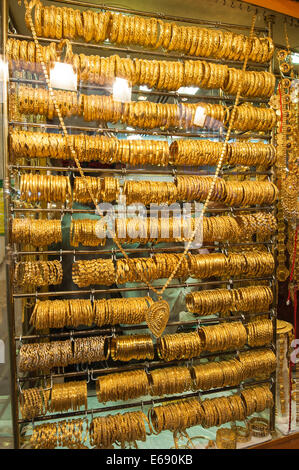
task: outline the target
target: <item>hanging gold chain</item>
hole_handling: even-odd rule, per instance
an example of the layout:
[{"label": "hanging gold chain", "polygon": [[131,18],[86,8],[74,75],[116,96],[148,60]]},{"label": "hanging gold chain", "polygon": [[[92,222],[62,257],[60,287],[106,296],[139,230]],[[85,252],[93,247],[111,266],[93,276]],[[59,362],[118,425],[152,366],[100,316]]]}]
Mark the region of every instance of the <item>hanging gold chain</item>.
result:
[{"label": "hanging gold chain", "polygon": [[[144,282],[150,290],[157,294],[158,298],[160,298],[176,274],[187,254],[194,239],[197,234],[202,223],[204,214],[207,208],[221,168],[234,121],[241,93],[242,81],[240,80],[233,108],[231,112],[228,129],[221,153],[209,191],[197,224],[186,247],[173,271],[160,291],[150,284],[144,277],[142,273],[138,273],[140,280]],[[64,122],[61,112],[56,100],[50,81],[47,69],[43,59],[41,49],[33,22],[31,12],[36,3],[36,0],[31,0],[29,5],[28,0],[24,0],[26,11],[26,18],[29,23],[36,48],[38,59],[41,64],[44,76],[48,87],[50,98],[52,101],[59,119],[60,124],[62,129],[72,156],[81,176],[85,182],[92,201],[95,206],[95,211],[100,215],[97,208],[97,201],[92,190],[91,184],[85,175],[80,163]],[[244,72],[246,68],[250,51],[256,19],[256,15],[253,15],[249,38],[246,49],[242,72]],[[130,263],[130,259],[122,247],[119,240],[116,236],[112,238],[115,243],[126,260]],[[107,230],[110,236],[112,234],[107,226]]]}]

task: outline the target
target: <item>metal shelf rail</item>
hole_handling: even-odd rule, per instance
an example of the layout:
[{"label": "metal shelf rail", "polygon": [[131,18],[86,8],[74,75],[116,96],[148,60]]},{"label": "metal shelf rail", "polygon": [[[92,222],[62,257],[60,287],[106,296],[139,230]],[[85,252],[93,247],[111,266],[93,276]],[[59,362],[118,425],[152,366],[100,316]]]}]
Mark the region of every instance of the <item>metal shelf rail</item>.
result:
[{"label": "metal shelf rail", "polygon": [[[68,372],[59,370],[50,375],[18,376],[16,352],[19,342],[42,339],[65,338],[90,334],[111,334],[124,331],[144,329],[145,325],[130,325],[119,327],[90,328],[85,330],[52,332],[39,334],[22,331],[21,337],[16,334],[15,319],[15,302],[19,299],[40,299],[65,296],[89,295],[93,298],[97,294],[108,293],[112,295],[127,292],[148,290],[144,286],[137,285],[133,287],[112,287],[108,289],[95,288],[63,291],[19,292],[14,291],[13,276],[14,259],[18,256],[43,255],[67,255],[92,254],[90,250],[65,250],[25,251],[15,249],[11,241],[10,226],[11,216],[20,213],[60,214],[95,213],[93,209],[79,209],[67,207],[15,207],[16,200],[11,193],[10,179],[14,173],[28,170],[78,172],[76,167],[62,167],[57,165],[53,167],[24,164],[16,165],[9,157],[9,128],[19,127],[46,131],[51,130],[61,131],[61,127],[56,123],[34,123],[25,121],[9,120],[7,101],[3,101],[2,108],[5,124],[2,129],[4,162],[4,196],[5,202],[7,275],[8,317],[11,366],[11,382],[14,442],[16,448],[20,447],[20,428],[30,421],[19,418],[18,399],[21,383],[29,383],[47,378],[66,378],[108,373],[136,368],[165,367],[177,362],[152,361],[151,363],[137,363],[114,367],[105,366],[94,370],[89,368]],[[162,136],[166,138],[178,137],[224,139],[226,130],[215,132],[200,129],[198,133],[192,132],[183,132],[178,129],[167,131],[160,130],[132,129],[112,127],[74,125],[72,121],[66,118],[67,130],[72,133],[83,132],[87,133]],[[112,11],[134,14],[190,24],[204,25],[210,27],[249,31],[250,27],[246,25],[240,25],[160,14],[112,6],[102,5],[73,0],[51,0],[56,3],[87,8],[101,8]],[[108,44],[93,44],[76,41],[70,41],[74,47],[85,48],[93,52],[116,53],[135,56],[141,55],[179,60],[196,60],[202,58],[158,51],[147,51],[130,47],[118,47]],[[174,396],[107,407],[54,414],[37,417],[34,421],[44,421],[51,419],[93,414],[153,405],[178,399],[199,396],[198,392],[178,396]],[[185,282],[181,280],[168,286],[168,289],[190,287],[201,287],[242,284],[265,281],[276,291],[276,276],[271,277],[210,280],[202,282]],[[83,171],[102,174],[113,173],[118,175],[135,174],[188,174],[188,170],[169,167],[165,169],[128,169],[122,168],[110,169],[88,168]],[[151,96],[171,97],[177,99],[200,99],[216,102],[232,102],[234,97],[220,94],[216,96],[200,94],[193,96],[182,93],[150,90],[142,93]],[[8,0],[2,0],[2,53],[5,53],[7,39],[11,37],[25,41],[33,41],[30,35],[13,34],[8,32]],[[242,211],[274,211],[275,206],[256,206],[248,208],[209,208],[206,212],[218,214],[229,212],[233,214]],[[199,318],[189,321],[170,321],[167,326],[178,327],[192,327],[224,320]],[[273,134],[254,132],[233,132],[230,139],[251,138],[270,141]],[[240,174],[250,176],[264,175],[273,181],[273,170],[263,171],[258,170],[245,172],[233,171],[228,173],[236,176]],[[44,80],[10,77],[10,83],[25,83],[29,85],[44,84]],[[276,306],[274,301],[269,312],[260,312],[252,315],[266,315],[273,320],[274,332],[276,328]],[[272,64],[247,63],[250,70],[272,70]],[[127,253],[150,252],[160,252],[158,247],[129,249]],[[226,61],[208,58],[208,62],[223,63],[241,68],[242,63],[234,61]],[[266,28],[255,28],[256,32],[262,34],[266,33],[272,36],[272,22],[267,22]],[[219,392],[238,389],[236,386],[202,392],[200,396]],[[224,321],[245,320],[244,312],[238,312],[232,317]],[[97,251],[97,254],[114,255],[118,254],[118,249]],[[213,357],[230,353],[225,351],[217,353],[202,355],[202,357]],[[264,244],[274,254],[275,243],[271,241]],[[225,249],[227,244],[210,245],[210,249]],[[182,251],[182,247],[168,247],[162,251]],[[54,39],[39,38],[42,43],[60,42]],[[275,408],[270,415],[272,429],[274,429]],[[275,391],[275,381],[273,375],[270,381],[272,393]],[[260,103],[266,101],[258,98],[251,99],[245,100]],[[100,89],[101,87],[81,85],[81,88]],[[257,243],[233,244],[243,246],[253,246]],[[275,352],[275,336],[271,347]],[[7,93],[8,82],[3,92]],[[164,286],[155,286],[158,290]]]}]

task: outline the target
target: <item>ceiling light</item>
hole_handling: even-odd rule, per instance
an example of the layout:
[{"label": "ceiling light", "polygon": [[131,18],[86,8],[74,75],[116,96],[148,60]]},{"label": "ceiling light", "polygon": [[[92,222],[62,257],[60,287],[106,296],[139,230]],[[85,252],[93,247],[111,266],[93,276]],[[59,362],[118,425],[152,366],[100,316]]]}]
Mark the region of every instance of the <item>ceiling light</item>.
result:
[{"label": "ceiling light", "polygon": [[146,98],[148,97],[142,95],[138,96],[138,98],[139,101],[144,101],[148,99]]},{"label": "ceiling light", "polygon": [[50,71],[50,83],[53,88],[57,88],[72,91],[77,91],[77,75],[74,70],[71,64],[68,64],[59,62],[55,62],[53,67]]}]

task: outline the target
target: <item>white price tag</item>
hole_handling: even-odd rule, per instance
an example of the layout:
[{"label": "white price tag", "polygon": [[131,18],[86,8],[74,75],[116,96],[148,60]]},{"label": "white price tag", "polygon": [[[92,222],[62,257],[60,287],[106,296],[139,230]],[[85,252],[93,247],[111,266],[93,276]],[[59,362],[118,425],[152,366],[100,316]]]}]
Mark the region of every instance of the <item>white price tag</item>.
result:
[{"label": "white price tag", "polygon": [[199,106],[196,108],[194,120],[194,125],[201,127],[203,127],[205,122],[206,116],[205,108]]},{"label": "white price tag", "polygon": [[114,82],[113,85],[113,98],[115,101],[126,102],[130,102],[131,100],[132,89],[129,85],[127,80],[120,78],[116,77]]},{"label": "white price tag", "polygon": [[62,63],[58,62],[54,62],[54,67],[50,71],[50,83],[52,88],[57,88],[66,90],[71,91],[77,91],[77,75],[74,70],[71,64]]}]

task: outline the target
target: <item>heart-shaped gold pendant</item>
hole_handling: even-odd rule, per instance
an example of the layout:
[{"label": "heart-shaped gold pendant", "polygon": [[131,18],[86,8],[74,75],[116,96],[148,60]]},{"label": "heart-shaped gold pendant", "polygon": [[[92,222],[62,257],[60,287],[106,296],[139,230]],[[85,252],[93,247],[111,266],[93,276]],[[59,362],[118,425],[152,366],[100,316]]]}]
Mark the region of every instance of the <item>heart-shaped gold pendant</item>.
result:
[{"label": "heart-shaped gold pendant", "polygon": [[169,318],[170,312],[169,306],[166,300],[160,300],[153,303],[147,311],[146,314],[146,320],[148,327],[155,337],[160,337],[165,329]]}]

